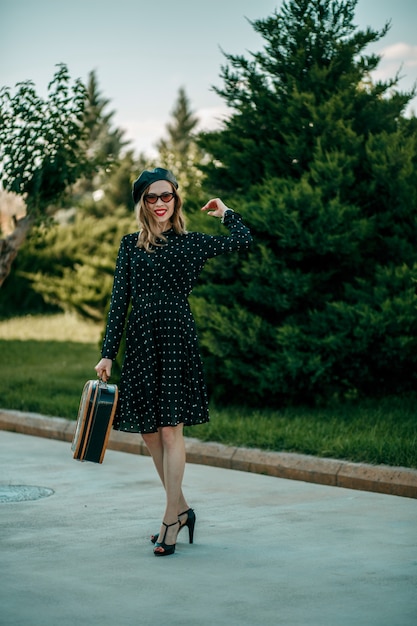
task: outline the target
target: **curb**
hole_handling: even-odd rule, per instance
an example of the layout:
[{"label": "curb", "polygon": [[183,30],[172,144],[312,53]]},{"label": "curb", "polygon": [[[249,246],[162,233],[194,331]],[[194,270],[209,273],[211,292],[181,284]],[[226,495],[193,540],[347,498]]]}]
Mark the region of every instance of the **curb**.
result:
[{"label": "curb", "polygon": [[[228,446],[222,444],[201,442],[197,439],[185,438],[187,462],[191,463],[262,474],[282,478],[332,486],[413,498],[417,498],[417,470],[400,467],[391,467],[383,465],[373,465],[329,459],[294,453],[274,452]],[[76,421],[56,417],[47,417],[34,413],[27,413],[0,409],[0,430],[72,442]],[[110,435],[108,449],[140,455],[149,456],[146,446],[140,437],[133,438],[131,434],[113,430]]]}]

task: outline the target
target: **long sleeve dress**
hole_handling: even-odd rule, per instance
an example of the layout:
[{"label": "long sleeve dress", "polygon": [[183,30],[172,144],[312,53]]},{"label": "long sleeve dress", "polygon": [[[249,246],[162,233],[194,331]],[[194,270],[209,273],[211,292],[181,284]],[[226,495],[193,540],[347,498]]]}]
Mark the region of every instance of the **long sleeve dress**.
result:
[{"label": "long sleeve dress", "polygon": [[208,422],[208,399],[195,324],[188,302],[188,298],[207,260],[218,255],[248,248],[252,241],[249,229],[244,225],[239,214],[228,210],[224,217],[224,225],[230,230],[228,235],[213,236],[196,232],[178,235],[171,229],[163,233],[167,240],[165,245],[157,246],[150,252],[137,247],[138,233],[128,234],[122,238],[117,258],[110,306],[101,357],[114,360],[118,352],[130,303],[131,307],[126,332],[126,347],[120,380],[119,401],[114,424],[116,430],[145,433],[155,433],[160,426],[192,425]]}]

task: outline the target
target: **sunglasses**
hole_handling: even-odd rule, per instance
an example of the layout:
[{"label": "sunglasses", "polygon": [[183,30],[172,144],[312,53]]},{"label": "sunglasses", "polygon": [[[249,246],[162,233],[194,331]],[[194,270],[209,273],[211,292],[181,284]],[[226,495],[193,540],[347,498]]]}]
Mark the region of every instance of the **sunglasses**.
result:
[{"label": "sunglasses", "polygon": [[162,202],[167,203],[171,201],[175,196],[176,194],[172,192],[165,192],[159,195],[151,193],[144,196],[144,200],[149,203],[151,204],[155,204],[157,202],[158,198],[162,200]]}]

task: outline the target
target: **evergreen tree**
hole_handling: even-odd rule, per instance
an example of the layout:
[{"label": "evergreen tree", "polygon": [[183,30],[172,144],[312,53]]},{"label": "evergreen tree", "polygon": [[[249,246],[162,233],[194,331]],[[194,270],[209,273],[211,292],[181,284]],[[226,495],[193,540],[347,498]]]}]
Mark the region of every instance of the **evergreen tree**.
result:
[{"label": "evergreen tree", "polygon": [[228,64],[222,68],[223,88],[216,89],[233,111],[223,130],[202,135],[200,144],[213,157],[205,167],[208,185],[238,211],[241,207],[257,241],[243,261],[234,259],[225,266],[217,259],[207,268],[205,284],[195,292],[194,307],[201,332],[210,384],[219,398],[241,399],[243,390],[248,401],[275,405],[285,400],[304,401],[359,394],[388,393],[415,388],[417,355],[415,276],[417,257],[414,240],[417,205],[416,122],[404,119],[404,109],[414,93],[402,93],[395,89],[398,79],[373,82],[370,73],[378,67],[379,56],[365,54],[365,47],[383,37],[389,28],[358,30],[353,23],[356,0],[294,0],[284,3],[280,12],[252,24],[266,41],[265,49],[248,58],[226,54]]},{"label": "evergreen tree", "polygon": [[128,144],[123,138],[124,132],[120,129],[112,126],[115,111],[106,111],[110,101],[102,95],[99,89],[97,77],[95,72],[91,70],[86,87],[87,97],[87,102],[84,113],[84,124],[88,131],[88,150],[95,155],[101,155],[101,161],[105,158],[109,158],[118,159],[122,148]]},{"label": "evergreen tree", "polygon": [[91,194],[106,185],[110,172],[117,167],[121,152],[129,143],[123,139],[124,131],[119,128],[113,126],[114,111],[107,111],[110,101],[100,92],[96,73],[91,70],[86,87],[86,98],[83,119],[85,131],[84,145],[86,153],[92,158],[107,165],[105,168],[101,168],[92,176],[81,178],[74,187],[71,202],[83,200],[83,196]]},{"label": "evergreen tree", "polygon": [[[112,286],[115,262],[120,241],[124,234],[137,230],[134,215],[121,206],[106,217],[98,219],[91,215],[77,214],[73,223],[63,225],[57,224],[49,228],[47,232],[40,232],[27,243],[22,251],[19,268],[21,276],[29,278],[35,290],[40,293],[46,302],[57,307],[61,310],[75,312],[83,317],[104,322],[106,309],[108,305]],[[36,258],[36,266],[32,265]]]},{"label": "evergreen tree", "polygon": [[203,161],[203,154],[196,141],[196,130],[199,120],[191,110],[190,103],[184,88],[179,88],[177,101],[174,106],[172,113],[172,121],[166,125],[167,138],[161,139],[157,145],[157,149],[159,153],[159,164],[164,167],[173,171],[178,180],[183,198],[189,210],[195,209],[200,203],[202,174],[198,166]]},{"label": "evergreen tree", "polygon": [[177,157],[181,167],[186,166],[188,155],[193,139],[192,134],[198,124],[198,119],[191,110],[189,100],[183,87],[180,87],[178,94],[178,98],[172,112],[173,121],[165,126],[168,133],[168,139],[161,139],[157,146],[161,156],[172,151]]}]

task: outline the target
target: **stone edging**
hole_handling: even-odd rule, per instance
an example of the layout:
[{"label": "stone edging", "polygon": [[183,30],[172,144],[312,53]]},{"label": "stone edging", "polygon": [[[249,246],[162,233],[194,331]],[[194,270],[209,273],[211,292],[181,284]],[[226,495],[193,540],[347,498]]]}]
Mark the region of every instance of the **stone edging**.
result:
[{"label": "stone edging", "polygon": [[[405,468],[363,464],[292,453],[266,451],[228,446],[216,443],[207,443],[191,438],[186,438],[187,462],[263,474],[277,477],[314,483],[413,498],[417,498],[417,470]],[[75,421],[57,417],[46,417],[39,414],[5,410],[0,409],[0,429],[35,436],[56,439],[71,442],[75,431]],[[147,449],[140,437],[133,437],[128,433],[112,431],[109,439],[108,448],[113,450],[142,455],[149,456]]]}]

